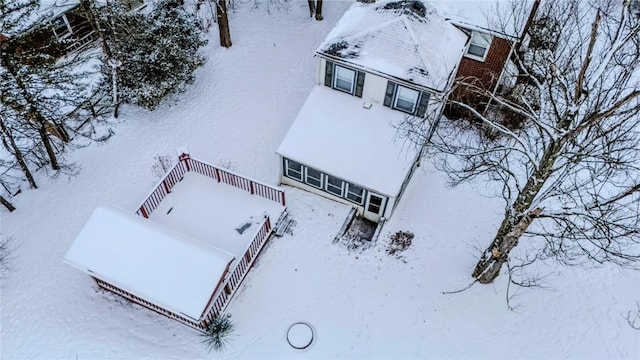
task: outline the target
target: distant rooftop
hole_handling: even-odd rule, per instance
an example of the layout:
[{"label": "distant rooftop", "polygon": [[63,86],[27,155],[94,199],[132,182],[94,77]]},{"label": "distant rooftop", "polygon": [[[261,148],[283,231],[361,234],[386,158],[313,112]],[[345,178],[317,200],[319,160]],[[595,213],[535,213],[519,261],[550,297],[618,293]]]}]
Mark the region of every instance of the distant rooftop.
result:
[{"label": "distant rooftop", "polygon": [[[511,7],[515,0],[430,0],[429,2],[433,7],[437,9],[438,13],[446,19],[459,26],[471,29],[484,30],[509,37],[519,37],[523,29],[527,14],[523,14],[524,18],[520,19],[514,17]],[[534,0],[517,0],[517,5],[530,10],[533,4]]]}]

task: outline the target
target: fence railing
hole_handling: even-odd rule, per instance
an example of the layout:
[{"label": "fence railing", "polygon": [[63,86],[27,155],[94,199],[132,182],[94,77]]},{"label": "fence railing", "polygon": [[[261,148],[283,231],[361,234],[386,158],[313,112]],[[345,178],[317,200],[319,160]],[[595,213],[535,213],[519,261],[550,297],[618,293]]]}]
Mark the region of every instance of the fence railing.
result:
[{"label": "fence railing", "polygon": [[160,314],[181,322],[186,325],[201,330],[205,330],[206,328],[203,324],[186,318],[143,299],[100,279],[94,277],[97,284],[104,289],[110,291],[128,299],[135,303],[147,308]]},{"label": "fence railing", "polygon": [[279,203],[284,206],[285,204],[285,195],[283,190],[274,187],[245,177],[234,173],[228,170],[222,169],[207,163],[185,156],[169,170],[163,179],[157,183],[152,192],[149,194],[138,208],[135,214],[148,218],[151,214],[158,206],[162,200],[180,180],[186,172],[192,171],[224,183],[244,190],[248,192]]},{"label": "fence railing", "polygon": [[171,192],[176,183],[180,181],[186,171],[185,166],[182,162],[178,162],[172,167],[162,180],[158,182],[150,194],[145,199],[139,207],[135,214],[148,218],[157,207],[167,194]]},{"label": "fence railing", "polygon": [[182,161],[187,161],[187,168],[190,170],[215,179],[219,182],[225,183],[244,190],[248,192],[268,199],[279,203],[284,206],[285,204],[285,195],[283,190],[274,187],[245,177],[232,172],[192,158],[187,158]]},{"label": "fence railing", "polygon": [[253,240],[247,247],[242,257],[237,263],[223,285],[215,296],[215,300],[207,312],[203,320],[204,325],[207,326],[212,323],[215,318],[223,311],[253,264],[259,253],[270,236],[272,228],[270,219],[267,215],[262,225],[256,234]]}]

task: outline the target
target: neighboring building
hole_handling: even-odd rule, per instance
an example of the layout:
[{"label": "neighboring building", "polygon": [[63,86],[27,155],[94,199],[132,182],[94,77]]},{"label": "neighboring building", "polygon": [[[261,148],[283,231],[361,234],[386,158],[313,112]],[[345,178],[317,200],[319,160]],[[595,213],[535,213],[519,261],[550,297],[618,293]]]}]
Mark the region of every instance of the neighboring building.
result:
[{"label": "neighboring building", "polygon": [[316,84],[277,151],[281,159],[281,182],[357,207],[359,214],[375,222],[389,217],[397,205],[408,182],[419,162],[422,149],[413,148],[409,141],[398,136],[398,126],[408,117],[438,119],[442,114],[454,80],[463,77],[475,77],[488,91],[494,91],[504,67],[523,29],[522,25],[507,21],[500,30],[519,27],[515,33],[501,32],[489,26],[487,18],[497,4],[505,5],[506,1],[495,0],[479,1],[454,1],[385,0],[372,2],[357,2],[346,12],[316,51],[318,60]]},{"label": "neighboring building", "polygon": [[287,213],[284,204],[284,191],[191,158],[183,153],[180,161],[164,177],[134,214],[111,207],[100,207],[95,210],[65,255],[65,262],[89,274],[100,287],[196,329],[204,330],[224,309],[250,269],[265,244],[282,223],[286,226]]},{"label": "neighboring building", "polygon": [[281,157],[282,183],[302,188],[347,204],[357,206],[359,215],[376,222],[391,215],[418,163],[421,151],[397,135],[397,127],[407,116],[422,117],[439,117],[443,110],[444,103],[442,99],[452,84],[469,37],[457,27],[443,19],[431,5],[415,1],[383,1],[371,4],[355,3],[344,15],[317,50],[318,62],[317,83],[277,151]]},{"label": "neighboring building", "polygon": [[[462,58],[455,79],[465,80],[491,93],[496,93],[505,82],[504,72],[517,46],[521,43],[529,25],[539,6],[539,0],[520,0],[516,3],[504,0],[466,1],[454,0],[432,1],[441,15],[469,35],[469,43]],[[458,89],[452,95],[454,99],[475,107],[479,112],[484,112],[487,104],[487,99],[473,94],[468,94],[462,89]],[[518,13],[523,17],[519,18],[514,13]],[[516,11],[511,7],[516,6]]]},{"label": "neighboring building", "polygon": [[[46,31],[33,34],[34,38],[29,40],[39,46],[46,44],[60,44],[60,50],[51,54],[56,56],[67,53],[80,50],[87,46],[98,39],[97,32],[90,20],[87,8],[88,4],[79,0],[42,0],[39,8],[28,21],[32,22],[23,26],[26,30],[26,34],[32,33],[33,25],[39,24],[45,27]],[[131,11],[137,11],[142,9],[146,6],[143,0],[116,0]],[[25,36],[25,34],[4,34],[5,37],[20,36]],[[48,51],[52,51],[52,48],[48,47]]]}]

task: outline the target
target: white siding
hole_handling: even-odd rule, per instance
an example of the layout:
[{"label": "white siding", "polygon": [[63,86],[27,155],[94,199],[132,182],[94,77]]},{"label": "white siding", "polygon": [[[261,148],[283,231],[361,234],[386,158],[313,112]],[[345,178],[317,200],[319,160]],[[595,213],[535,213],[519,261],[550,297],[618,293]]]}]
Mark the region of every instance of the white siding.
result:
[{"label": "white siding", "polygon": [[317,79],[316,83],[319,85],[324,85],[326,61],[324,58],[319,58],[320,60],[318,63],[318,70]]},{"label": "white siding", "polygon": [[365,81],[363,91],[363,99],[375,103],[382,105],[384,100],[385,93],[388,80],[384,78],[370,73],[366,73],[365,77]]},{"label": "white siding", "polygon": [[[302,189],[321,196],[340,203],[347,205],[356,207],[358,215],[363,215],[364,210],[364,206],[355,204],[342,198],[334,196],[329,193],[314,187],[308,185],[283,176],[281,179],[281,184],[292,186],[297,188]],[[386,208],[383,216],[388,219],[391,215],[393,210],[393,205],[397,199],[394,197],[388,197],[387,199]]]}]

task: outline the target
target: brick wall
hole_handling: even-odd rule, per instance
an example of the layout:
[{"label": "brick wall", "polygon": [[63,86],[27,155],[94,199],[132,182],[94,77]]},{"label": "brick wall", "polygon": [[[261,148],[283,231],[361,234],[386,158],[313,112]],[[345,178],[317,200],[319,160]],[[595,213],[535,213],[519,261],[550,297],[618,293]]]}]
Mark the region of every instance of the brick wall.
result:
[{"label": "brick wall", "polygon": [[512,45],[511,41],[502,38],[494,37],[491,44],[489,51],[484,62],[465,57],[462,58],[457,74],[457,78],[473,76],[479,79],[485,89],[492,90],[495,85],[509,54]]},{"label": "brick wall", "polygon": [[[469,79],[467,81],[472,81],[477,85],[489,91],[493,91],[511,50],[512,42],[503,38],[494,37],[484,62],[465,57],[462,58],[456,77],[457,79],[473,77],[473,80]],[[480,112],[483,112],[487,103],[487,99],[481,96],[467,93],[464,89],[457,88],[452,95],[452,98],[470,105]],[[462,116],[466,117],[459,108],[448,106],[445,110],[446,115],[454,118]]]}]

